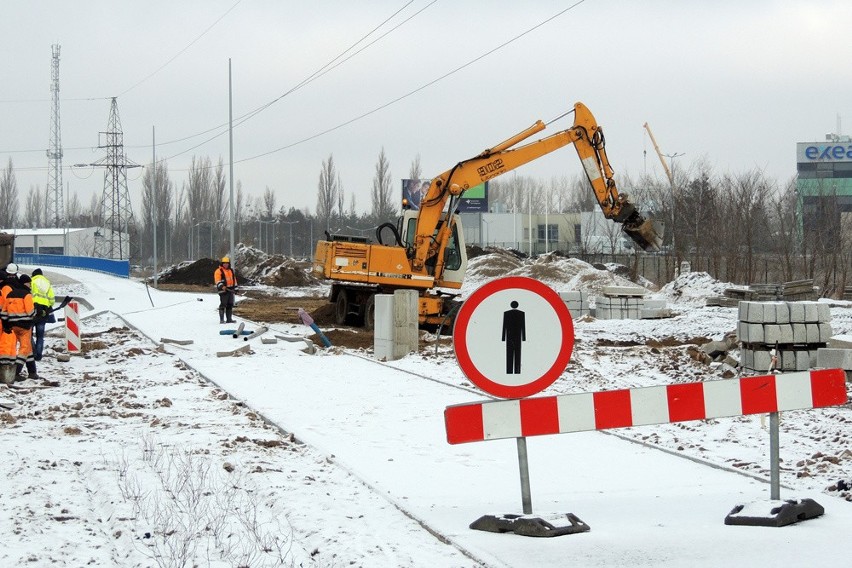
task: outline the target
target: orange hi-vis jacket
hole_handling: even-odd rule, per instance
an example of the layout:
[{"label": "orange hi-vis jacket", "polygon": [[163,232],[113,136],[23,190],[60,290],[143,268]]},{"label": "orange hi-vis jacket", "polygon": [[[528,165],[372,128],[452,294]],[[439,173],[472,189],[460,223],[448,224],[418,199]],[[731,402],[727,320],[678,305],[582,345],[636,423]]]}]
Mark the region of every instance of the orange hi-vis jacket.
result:
[{"label": "orange hi-vis jacket", "polygon": [[22,284],[18,284],[13,286],[6,284],[0,292],[0,320],[10,327],[19,327],[25,329],[30,329],[33,324],[33,319],[35,314],[32,294],[28,288]]},{"label": "orange hi-vis jacket", "polygon": [[214,284],[221,290],[220,284],[222,284],[231,290],[237,286],[237,282],[234,271],[231,267],[226,268],[220,265],[214,272]]},{"label": "orange hi-vis jacket", "polygon": [[33,299],[29,289],[23,284],[17,282],[13,284],[5,284],[0,291],[0,319],[3,325],[3,333],[0,333],[0,365],[17,364],[21,366],[35,364],[34,356],[32,350],[32,326],[35,313]]}]

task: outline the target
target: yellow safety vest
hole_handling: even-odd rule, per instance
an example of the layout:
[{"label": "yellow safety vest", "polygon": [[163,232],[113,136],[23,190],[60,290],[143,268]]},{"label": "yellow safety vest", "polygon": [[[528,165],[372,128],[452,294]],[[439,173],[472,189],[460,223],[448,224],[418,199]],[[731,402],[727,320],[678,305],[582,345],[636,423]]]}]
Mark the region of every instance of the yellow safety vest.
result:
[{"label": "yellow safety vest", "polygon": [[32,276],[31,285],[31,291],[34,303],[46,306],[46,307],[51,308],[55,302],[55,296],[50,282],[45,276],[41,275]]}]

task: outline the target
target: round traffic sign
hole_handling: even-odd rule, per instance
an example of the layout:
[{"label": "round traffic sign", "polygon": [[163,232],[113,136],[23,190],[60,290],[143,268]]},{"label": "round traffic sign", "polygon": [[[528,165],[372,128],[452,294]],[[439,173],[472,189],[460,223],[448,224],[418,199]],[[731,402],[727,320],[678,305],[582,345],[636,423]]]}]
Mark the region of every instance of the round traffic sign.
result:
[{"label": "round traffic sign", "polygon": [[453,339],[456,356],[462,371],[477,386],[490,394],[504,398],[522,398],[539,392],[553,383],[562,374],[570,359],[574,342],[573,322],[566,305],[554,290],[539,281],[525,277],[505,277],[487,283],[476,290],[459,310],[454,326]]}]

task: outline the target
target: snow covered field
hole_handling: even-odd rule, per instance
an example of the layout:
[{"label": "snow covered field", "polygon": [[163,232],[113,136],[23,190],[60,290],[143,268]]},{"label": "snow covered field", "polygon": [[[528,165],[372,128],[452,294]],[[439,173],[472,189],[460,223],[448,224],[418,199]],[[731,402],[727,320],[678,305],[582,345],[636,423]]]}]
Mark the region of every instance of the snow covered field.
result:
[{"label": "snow covered field", "polygon": [[[533,509],[538,516],[573,513],[592,527],[589,533],[545,539],[473,531],[467,526],[483,514],[521,513],[516,444],[510,440],[449,446],[444,437],[443,408],[488,398],[465,379],[448,347],[429,345],[399,361],[379,364],[365,351],[330,350],[309,356],[300,341],[265,345],[253,339],[251,356],[216,358],[216,352],[234,349],[245,342],[218,333],[215,295],[149,291],[140,283],[88,272],[49,269],[58,295],[83,296],[95,309],[83,312],[84,353],[63,364],[47,356],[38,371],[61,384],[56,388],[3,390],[0,395],[18,404],[0,415],[3,483],[0,487],[0,565],[9,566],[590,566],[846,565],[851,553],[852,505],[836,487],[837,480],[852,480],[852,449],[848,442],[851,406],[784,413],[781,421],[782,498],[811,497],[827,509],[823,517],[783,528],[724,526],[723,519],[737,503],[769,508],[768,435],[757,416],[532,438],[528,439]],[[563,376],[542,394],[582,392],[718,378],[719,371],[690,359],[685,343],[698,336],[717,340],[735,329],[736,309],[701,307],[701,282],[657,293],[669,299],[676,317],[661,320],[575,321],[575,352]],[[835,333],[852,333],[852,308],[831,308]],[[306,336],[312,332],[303,326],[276,323],[267,335]],[[560,278],[539,277],[553,286],[569,282],[563,265],[546,267]],[[51,350],[64,344],[59,326],[47,340]],[[193,340],[192,345],[159,344],[162,338]],[[572,286],[590,279],[579,268]],[[468,281],[466,289],[482,284],[483,278]]]}]

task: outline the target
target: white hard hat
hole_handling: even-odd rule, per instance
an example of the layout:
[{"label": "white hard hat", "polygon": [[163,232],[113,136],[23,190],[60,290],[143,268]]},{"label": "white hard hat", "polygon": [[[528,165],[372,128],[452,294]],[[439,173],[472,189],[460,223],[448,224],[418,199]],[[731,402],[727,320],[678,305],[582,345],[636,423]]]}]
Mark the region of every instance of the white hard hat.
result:
[{"label": "white hard hat", "polygon": [[9,263],[5,269],[8,274],[17,274],[19,270],[18,265],[15,263]]}]

